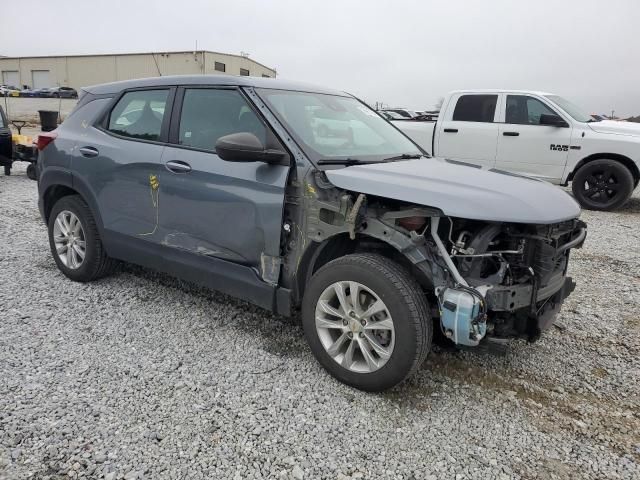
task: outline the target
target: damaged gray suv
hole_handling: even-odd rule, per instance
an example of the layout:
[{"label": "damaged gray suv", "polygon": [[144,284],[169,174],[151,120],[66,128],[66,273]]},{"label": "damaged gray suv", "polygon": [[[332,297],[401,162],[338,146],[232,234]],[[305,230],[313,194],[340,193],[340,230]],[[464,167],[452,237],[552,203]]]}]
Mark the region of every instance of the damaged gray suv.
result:
[{"label": "damaged gray suv", "polygon": [[207,75],[153,78],[86,87],[74,111],[57,130],[39,137],[39,207],[48,228],[51,251],[60,270],[72,280],[86,282],[109,274],[118,260],[142,265],[202,284],[286,316],[301,314],[306,338],[316,358],[329,373],[341,381],[364,390],[379,391],[397,384],[416,371],[430,350],[434,330],[445,340],[467,348],[519,337],[535,340],[550,325],[575,283],[566,276],[570,250],[581,246],[587,233],[577,203],[559,188],[537,180],[444,159],[430,158],[406,136],[362,102],[346,93],[271,79]]}]

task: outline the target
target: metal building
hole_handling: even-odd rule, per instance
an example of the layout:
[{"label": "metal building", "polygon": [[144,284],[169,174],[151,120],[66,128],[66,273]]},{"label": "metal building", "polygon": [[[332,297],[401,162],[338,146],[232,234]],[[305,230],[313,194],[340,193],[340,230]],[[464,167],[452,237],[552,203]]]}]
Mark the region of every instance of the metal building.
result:
[{"label": "metal building", "polygon": [[1,83],[22,88],[26,85],[32,89],[59,86],[68,86],[78,89],[84,86],[129,79],[180,74],[225,74],[270,77],[276,77],[275,70],[245,56],[200,50],[196,51],[118,54],[22,57],[0,57]]}]

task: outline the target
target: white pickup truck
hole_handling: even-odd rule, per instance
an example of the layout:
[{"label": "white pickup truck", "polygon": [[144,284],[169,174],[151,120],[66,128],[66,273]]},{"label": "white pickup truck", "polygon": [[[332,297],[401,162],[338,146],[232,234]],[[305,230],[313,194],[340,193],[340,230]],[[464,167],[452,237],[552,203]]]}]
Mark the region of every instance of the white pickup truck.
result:
[{"label": "white pickup truck", "polygon": [[552,94],[529,91],[487,90],[451,92],[445,100],[437,122],[420,122],[409,120],[393,120],[394,124],[429,153],[435,156],[534,177],[564,186],[571,182],[574,195],[584,208],[598,210],[613,210],[626,202],[640,181],[640,124],[611,121],[597,121],[563,98]]}]

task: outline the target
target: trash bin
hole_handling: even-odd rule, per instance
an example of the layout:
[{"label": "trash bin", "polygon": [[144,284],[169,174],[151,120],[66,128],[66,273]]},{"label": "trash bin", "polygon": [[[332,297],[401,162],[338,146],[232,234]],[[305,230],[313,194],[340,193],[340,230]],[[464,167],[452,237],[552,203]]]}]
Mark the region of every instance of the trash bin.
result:
[{"label": "trash bin", "polygon": [[47,132],[57,129],[57,123],[59,112],[56,111],[40,110],[38,112],[40,117],[41,129],[42,131]]}]

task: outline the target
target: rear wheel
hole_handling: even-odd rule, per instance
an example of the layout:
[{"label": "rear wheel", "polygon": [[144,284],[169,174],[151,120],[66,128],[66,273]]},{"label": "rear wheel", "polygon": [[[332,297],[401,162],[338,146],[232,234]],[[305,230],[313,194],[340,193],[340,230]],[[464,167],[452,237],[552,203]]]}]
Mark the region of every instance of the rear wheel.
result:
[{"label": "rear wheel", "polygon": [[48,226],[50,247],[55,261],[58,267],[66,276],[75,281],[86,282],[97,279],[110,273],[115,268],[115,262],[106,255],[94,218],[88,206],[79,195],[62,197],[54,206],[50,214]]},{"label": "rear wheel", "polygon": [[303,302],[303,324],[307,340],[314,354],[323,367],[334,377],[347,384],[366,391],[381,391],[400,383],[417,370],[424,360],[430,348],[432,336],[432,324],[425,296],[416,281],[398,264],[382,256],[373,254],[353,254],[331,261],[315,273],[306,290]]},{"label": "rear wheel", "polygon": [[572,189],[574,195],[582,207],[592,210],[613,210],[623,205],[630,197],[634,188],[634,177],[628,168],[616,160],[600,159],[587,163],[578,170],[573,178]]}]

